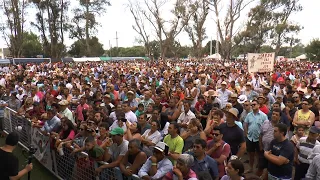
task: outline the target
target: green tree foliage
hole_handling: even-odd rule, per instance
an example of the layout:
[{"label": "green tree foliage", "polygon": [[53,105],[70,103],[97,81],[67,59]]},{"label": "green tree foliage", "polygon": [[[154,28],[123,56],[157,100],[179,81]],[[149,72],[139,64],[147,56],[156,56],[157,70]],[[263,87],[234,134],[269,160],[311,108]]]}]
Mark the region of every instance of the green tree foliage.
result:
[{"label": "green tree foliage", "polygon": [[142,57],[146,56],[144,47],[142,46],[135,46],[131,47],[114,47],[108,50],[107,50],[105,54],[112,57]]},{"label": "green tree foliage", "polygon": [[302,7],[299,3],[299,0],[260,0],[258,5],[251,9],[248,15],[248,21],[246,25],[246,29],[239,34],[235,39],[235,42],[237,45],[242,47],[242,51],[249,52],[261,52],[261,48],[266,42],[270,42],[275,47],[274,51],[281,54],[283,50],[279,49],[285,44],[289,44],[291,47],[300,42],[300,39],[295,37],[294,35],[297,35],[302,28],[300,25],[291,20],[290,21],[290,16],[295,13],[302,11]]},{"label": "green tree foliage", "polygon": [[65,48],[64,41],[65,37],[64,34],[68,29],[68,18],[67,13],[70,2],[69,0],[30,0],[30,2],[33,2],[34,8],[36,11],[36,15],[35,20],[31,22],[31,25],[36,28],[40,35],[43,46],[43,50],[45,55],[49,57],[55,58],[59,58],[65,55]]},{"label": "green tree foliage", "polygon": [[[107,50],[105,54],[112,57],[144,57],[149,55],[145,53],[145,47],[143,46],[134,46],[132,47],[114,47],[108,50]],[[172,50],[167,52],[166,57],[171,58],[177,57],[178,58],[183,58],[188,57],[189,54],[191,50],[191,48],[186,46],[182,46],[178,43],[177,42]],[[151,53],[150,57],[156,58],[160,58],[159,42],[155,41],[151,41],[153,42],[150,42]]]},{"label": "green tree foliage", "polygon": [[9,47],[12,56],[15,57],[20,57],[22,54],[22,46],[24,30],[24,25],[26,20],[25,18],[28,1],[26,0],[4,0],[0,1],[0,9],[4,13],[0,15],[2,21],[3,20],[4,24],[1,24],[0,29],[1,30],[3,34],[8,47]]},{"label": "green tree foliage", "polygon": [[79,5],[74,9],[73,10],[74,16],[72,20],[71,19],[72,23],[70,26],[70,37],[74,39],[81,40],[85,39],[85,49],[84,53],[88,56],[93,56],[95,55],[91,53],[95,51],[91,45],[90,47],[91,36],[95,33],[96,29],[99,24],[96,19],[97,16],[100,16],[104,14],[106,10],[106,5],[111,5],[109,1],[110,0],[79,0]]},{"label": "green tree foliage", "polygon": [[23,36],[22,52],[22,56],[27,57],[36,57],[38,55],[43,55],[42,45],[38,36],[32,32],[25,32]]},{"label": "green tree foliage", "polygon": [[[86,56],[86,50],[87,46],[86,45],[86,41],[85,39],[81,39],[74,42],[71,46],[71,48],[68,53],[73,56],[77,57],[81,57]],[[103,45],[100,43],[98,38],[96,37],[92,37],[91,39],[90,37],[89,44],[91,53],[90,53],[92,57],[98,57],[103,55],[104,53]]]},{"label": "green tree foliage", "polygon": [[305,51],[307,55],[307,56],[309,59],[319,61],[320,59],[320,39],[314,39],[306,46]]},{"label": "green tree foliage", "polygon": [[193,56],[198,57],[202,57],[202,42],[207,38],[206,33],[206,29],[204,26],[204,24],[206,20],[210,9],[209,6],[209,1],[205,0],[196,0],[190,7],[195,10],[193,10],[194,14],[187,25],[186,24],[185,31],[188,33],[189,37],[192,42],[193,48],[192,47]]}]

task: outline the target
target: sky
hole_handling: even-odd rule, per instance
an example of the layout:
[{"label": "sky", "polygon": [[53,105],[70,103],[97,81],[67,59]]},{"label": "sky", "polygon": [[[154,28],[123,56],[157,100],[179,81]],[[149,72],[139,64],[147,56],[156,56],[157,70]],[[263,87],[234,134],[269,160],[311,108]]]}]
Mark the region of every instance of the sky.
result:
[{"label": "sky", "polygon": [[[110,49],[109,41],[112,47],[116,46],[116,31],[118,35],[118,47],[130,47],[135,45],[139,45],[136,40],[139,35],[133,30],[132,25],[134,24],[134,20],[127,7],[128,0],[110,0],[112,5],[113,6],[107,7],[107,11],[102,17],[98,17],[97,21],[101,24],[98,28],[97,36],[102,44],[104,45],[104,49]],[[290,18],[290,20],[298,23],[304,27],[298,35],[304,45],[307,45],[312,39],[316,38],[320,38],[320,24],[318,19],[316,19],[320,17],[320,0],[300,0],[300,4],[304,7],[302,11],[292,15]],[[208,39],[204,41],[204,45],[212,37],[214,40],[216,36],[216,27],[214,19],[213,13],[210,13],[205,24]],[[188,35],[184,32],[178,36],[178,41],[183,45],[191,45]],[[241,17],[236,25],[238,27],[242,27],[246,20],[246,16],[250,7],[247,7],[241,15]],[[162,11],[164,19],[170,18],[171,15],[169,11],[170,8],[166,8]],[[33,12],[28,12],[28,22],[35,18]],[[2,37],[0,39],[0,47],[6,47],[6,43],[4,41]],[[69,46],[75,41],[71,39],[66,39],[66,45]],[[149,28],[148,28],[151,34],[155,33]],[[31,29],[30,28],[31,26],[27,24],[27,28]],[[252,3],[251,7],[255,5]],[[224,2],[230,2],[228,1],[221,1]]]}]

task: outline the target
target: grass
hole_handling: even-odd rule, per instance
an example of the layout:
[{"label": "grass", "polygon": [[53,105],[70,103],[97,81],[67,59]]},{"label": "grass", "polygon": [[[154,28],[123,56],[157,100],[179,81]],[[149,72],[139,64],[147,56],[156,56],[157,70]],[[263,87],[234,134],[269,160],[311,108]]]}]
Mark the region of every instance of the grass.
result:
[{"label": "grass", "polygon": [[[30,180],[56,180],[57,178],[48,170],[36,160],[35,159],[32,161],[33,165],[33,169],[31,172]],[[22,148],[18,147],[14,150],[13,154],[19,159],[19,164],[20,170],[24,168],[27,163],[27,159],[22,152]],[[5,138],[0,138],[0,146],[3,146],[5,142]],[[27,180],[28,178],[27,174],[20,179],[22,180]]]}]

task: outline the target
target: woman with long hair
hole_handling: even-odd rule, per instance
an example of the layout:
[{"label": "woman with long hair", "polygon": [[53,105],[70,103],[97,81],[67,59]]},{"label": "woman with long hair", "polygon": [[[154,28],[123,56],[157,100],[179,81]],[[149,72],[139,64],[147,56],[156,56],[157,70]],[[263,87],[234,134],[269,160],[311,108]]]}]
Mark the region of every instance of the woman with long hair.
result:
[{"label": "woman with long hair", "polygon": [[243,180],[244,178],[243,176],[242,178],[244,171],[244,167],[243,163],[239,160],[236,159],[234,160],[229,161],[226,167],[226,171],[227,175],[225,175],[220,179],[223,180]]}]

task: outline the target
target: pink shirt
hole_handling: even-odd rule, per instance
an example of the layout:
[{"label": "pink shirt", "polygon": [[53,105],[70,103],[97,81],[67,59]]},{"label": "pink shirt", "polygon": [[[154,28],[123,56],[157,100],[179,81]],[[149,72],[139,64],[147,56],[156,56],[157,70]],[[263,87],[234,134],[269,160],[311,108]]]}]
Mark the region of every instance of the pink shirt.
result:
[{"label": "pink shirt", "polygon": [[81,121],[85,120],[84,119],[82,112],[84,109],[88,109],[90,107],[86,104],[82,105],[80,103],[77,107],[76,112],[77,116],[77,120]]},{"label": "pink shirt", "polygon": [[[183,177],[184,180],[198,180],[196,173],[192,170],[190,168],[189,174]],[[169,172],[165,175],[163,179],[166,180],[170,180],[177,179],[173,177],[177,175],[174,175],[172,171],[171,171]]]},{"label": "pink shirt", "polygon": [[[72,140],[74,139],[75,135],[75,134],[74,130],[71,130],[67,138],[67,139]],[[63,134],[63,130],[60,134],[60,138]]]}]

